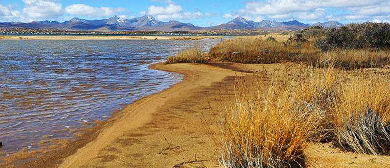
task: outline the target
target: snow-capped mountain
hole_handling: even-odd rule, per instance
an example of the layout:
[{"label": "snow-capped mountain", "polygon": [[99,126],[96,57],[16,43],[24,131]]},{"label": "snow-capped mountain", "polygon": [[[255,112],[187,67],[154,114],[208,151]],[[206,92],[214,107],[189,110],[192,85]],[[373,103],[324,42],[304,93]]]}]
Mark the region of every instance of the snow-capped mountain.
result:
[{"label": "snow-capped mountain", "polygon": [[[295,20],[284,22],[265,20],[258,22],[248,20],[242,17],[238,17],[224,24],[211,27],[199,27],[189,23],[184,23],[176,21],[163,22],[158,20],[152,16],[145,16],[129,19],[119,16],[115,16],[107,19],[93,20],[89,20],[77,18],[74,18],[68,21],[63,22],[51,21],[37,21],[28,23],[6,22],[0,23],[0,27],[10,28],[15,27],[31,28],[46,29],[50,28],[55,29],[68,30],[109,31],[124,31],[139,30],[162,31],[178,31],[187,30],[216,29],[222,30],[237,29],[266,29],[289,30],[298,30],[311,26],[309,25]],[[316,25],[320,25],[326,28],[337,27],[343,26],[342,24],[337,22],[326,22],[315,24]]]},{"label": "snow-capped mountain", "polygon": [[[264,20],[260,22],[256,22],[248,20],[242,17],[237,17],[227,23],[212,27],[212,29],[268,29],[289,30],[299,30],[311,26],[311,25],[300,22],[296,20],[289,21],[283,22],[267,20]],[[325,22],[321,24],[324,28],[340,27],[341,23],[335,22]]]}]

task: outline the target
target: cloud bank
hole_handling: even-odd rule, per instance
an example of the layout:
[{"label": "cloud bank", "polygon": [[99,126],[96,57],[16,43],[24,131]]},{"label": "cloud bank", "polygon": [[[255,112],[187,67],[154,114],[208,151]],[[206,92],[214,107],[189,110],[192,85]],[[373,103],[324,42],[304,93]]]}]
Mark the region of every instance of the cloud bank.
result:
[{"label": "cloud bank", "polygon": [[[390,22],[390,1],[388,0],[292,0],[276,0],[254,1],[247,1],[241,8],[232,7],[231,13],[211,13],[214,11],[204,11],[196,10],[192,12],[187,11],[181,6],[170,0],[151,0],[148,2],[156,3],[145,8],[145,11],[141,12],[140,15],[151,15],[162,21],[175,20],[184,20],[199,19],[218,18],[219,22],[240,16],[255,21],[260,21],[265,19],[270,20],[276,20],[283,21],[295,19],[310,23],[321,21],[338,21],[346,23],[351,22],[362,22],[366,21],[383,22]],[[0,4],[0,17],[1,21],[19,21],[54,20],[62,19],[70,17],[79,17],[98,18],[109,17],[115,15],[122,15],[127,10],[123,8],[102,7],[91,6],[81,3],[64,6],[60,2],[65,0],[22,0],[22,8],[16,9],[11,6],[7,6]],[[133,9],[126,9],[131,11]]]},{"label": "cloud bank", "polygon": [[280,20],[287,20],[296,19],[308,21],[327,21],[331,20],[340,21],[351,21],[351,22],[383,20],[390,20],[390,1],[386,0],[353,0],[355,1],[347,0],[303,0],[269,0],[264,2],[247,2],[244,8],[240,10],[231,13],[225,14],[225,17],[242,16],[249,19],[262,18]]}]

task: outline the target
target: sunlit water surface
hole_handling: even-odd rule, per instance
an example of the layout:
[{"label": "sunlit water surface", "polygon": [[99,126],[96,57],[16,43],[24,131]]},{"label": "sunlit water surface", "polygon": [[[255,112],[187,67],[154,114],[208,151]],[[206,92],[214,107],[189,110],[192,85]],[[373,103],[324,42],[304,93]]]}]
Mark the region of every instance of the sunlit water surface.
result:
[{"label": "sunlit water surface", "polygon": [[33,40],[29,41],[0,41],[0,140],[4,145],[1,150],[3,156],[20,150],[24,148],[33,149],[40,148],[40,141],[57,138],[74,138],[74,130],[94,121],[107,119],[113,111],[118,110],[140,98],[161,91],[176,83],[182,79],[182,75],[147,69],[150,64],[164,60],[167,56],[171,56],[184,49],[195,46],[201,46],[205,51],[220,41],[218,40],[186,41],[74,41],[46,41]]}]

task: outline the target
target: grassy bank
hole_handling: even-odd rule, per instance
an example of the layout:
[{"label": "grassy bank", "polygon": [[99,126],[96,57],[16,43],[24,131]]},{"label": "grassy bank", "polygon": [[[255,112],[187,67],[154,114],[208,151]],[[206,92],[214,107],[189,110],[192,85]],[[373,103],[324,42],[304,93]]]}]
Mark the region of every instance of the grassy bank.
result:
[{"label": "grassy bank", "polygon": [[[356,71],[352,72],[333,68],[318,69],[318,68],[301,68],[292,72],[288,69],[283,69],[273,72],[262,72],[258,75],[265,73],[271,78],[269,82],[259,82],[255,84],[238,83],[236,88],[245,88],[236,90],[236,103],[222,114],[221,130],[222,134],[220,141],[223,153],[222,162],[225,167],[305,167],[305,155],[304,150],[309,142],[319,143],[324,142],[331,142],[342,150],[377,155],[388,155],[390,141],[389,136],[390,130],[389,117],[390,87],[388,83],[390,76],[386,74],[377,74],[372,71]],[[255,94],[248,97],[248,94]]]},{"label": "grassy bank", "polygon": [[[255,74],[259,76],[266,76],[271,79],[265,82],[260,80],[255,84],[249,84],[238,80],[236,87],[236,98],[234,104],[221,113],[220,132],[216,134],[222,152],[221,163],[224,167],[305,167],[305,155],[304,150],[309,142],[319,143],[324,142],[331,142],[342,150],[375,155],[390,155],[390,86],[388,82],[390,78],[387,68],[390,62],[389,44],[390,38],[386,33],[390,26],[385,24],[368,24],[350,25],[337,29],[326,30],[316,27],[299,32],[283,41],[279,41],[272,37],[246,37],[226,40],[211,49],[209,53],[202,53],[194,49],[185,51],[178,56],[169,58],[167,63],[185,62],[189,63],[230,62],[249,64],[270,64],[291,62],[299,69],[293,71],[288,68],[278,70],[274,72],[262,71]],[[380,36],[382,31],[385,36]]]}]

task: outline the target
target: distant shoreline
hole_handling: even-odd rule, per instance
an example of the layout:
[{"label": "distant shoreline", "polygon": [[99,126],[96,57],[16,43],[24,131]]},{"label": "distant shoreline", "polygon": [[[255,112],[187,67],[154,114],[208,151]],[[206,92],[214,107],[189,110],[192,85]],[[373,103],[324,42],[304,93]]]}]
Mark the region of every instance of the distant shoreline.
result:
[{"label": "distant shoreline", "polygon": [[18,36],[14,36],[8,35],[6,36],[0,36],[0,40],[192,40],[213,39],[219,39],[224,37],[222,36],[105,36],[107,35],[101,36],[98,35],[90,36],[66,35],[34,35]]}]

